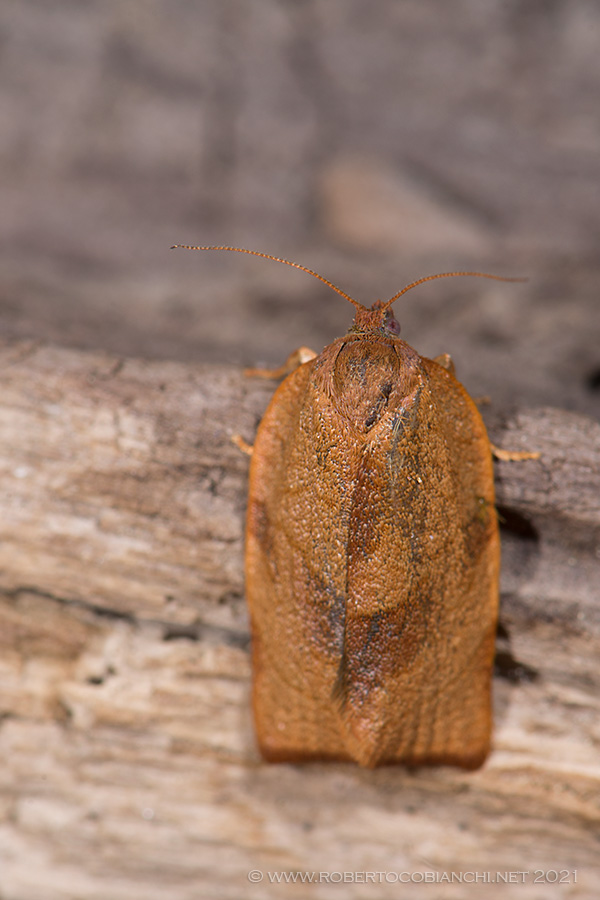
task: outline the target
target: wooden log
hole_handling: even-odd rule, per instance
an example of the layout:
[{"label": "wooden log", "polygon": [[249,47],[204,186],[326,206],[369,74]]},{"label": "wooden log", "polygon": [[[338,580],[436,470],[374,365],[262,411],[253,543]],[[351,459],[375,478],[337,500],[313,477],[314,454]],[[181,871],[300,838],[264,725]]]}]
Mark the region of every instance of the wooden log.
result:
[{"label": "wooden log", "polygon": [[[523,897],[595,897],[600,887],[597,859],[599,781],[600,527],[600,426],[589,418],[554,409],[486,410],[492,440],[503,448],[540,450],[540,461],[497,464],[498,505],[504,519],[501,620],[495,687],[496,727],[493,752],[483,769],[471,774],[449,769],[363,771],[351,765],[271,766],[261,763],[255,750],[249,706],[248,624],[243,599],[242,545],[247,459],[230,440],[236,432],[251,441],[274,384],[246,378],[234,367],[147,362],[23,343],[0,347],[0,754],[0,896],[9,900],[105,900],[133,898],[400,896],[425,898],[471,896],[463,883],[445,888],[445,872],[485,887],[485,898],[506,897],[505,872]],[[268,872],[326,873],[308,888],[271,883]],[[263,882],[248,882],[249,870],[261,870]]]}]

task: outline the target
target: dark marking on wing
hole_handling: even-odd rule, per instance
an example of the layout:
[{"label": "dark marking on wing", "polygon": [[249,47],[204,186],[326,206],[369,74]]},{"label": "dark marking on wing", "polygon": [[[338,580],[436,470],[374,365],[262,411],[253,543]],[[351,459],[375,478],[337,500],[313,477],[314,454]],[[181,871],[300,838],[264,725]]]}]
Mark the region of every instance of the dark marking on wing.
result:
[{"label": "dark marking on wing", "polygon": [[341,655],[343,650],[346,613],[346,596],[337,590],[335,586],[326,578],[318,574],[306,573],[305,580],[307,600],[302,609],[302,613],[306,629],[306,640],[314,646],[315,650],[337,658]]},{"label": "dark marking on wing", "polygon": [[272,544],[270,536],[270,522],[265,503],[257,499],[253,499],[251,504],[249,517],[250,529],[262,547],[264,551],[268,556],[272,548]]},{"label": "dark marking on wing", "polygon": [[357,617],[346,625],[343,652],[332,694],[333,698],[343,707],[347,703],[360,707],[369,697],[370,692],[385,685],[391,673],[400,669],[409,668],[422,645],[427,616],[427,608],[420,603],[412,603],[409,598],[403,608],[383,608],[373,615]]},{"label": "dark marking on wing", "polygon": [[379,421],[388,404],[389,397],[391,393],[393,386],[392,382],[386,381],[380,387],[380,395],[375,402],[371,412],[365,420],[365,431],[367,431],[375,424]]},{"label": "dark marking on wing", "polygon": [[393,422],[392,433],[392,439],[388,453],[392,454],[396,452],[401,441],[407,438],[408,432],[415,427],[417,420],[422,391],[422,387],[419,387],[415,392],[414,396],[407,405],[403,405],[399,410]]},{"label": "dark marking on wing", "polygon": [[465,536],[465,549],[471,564],[484,552],[489,542],[490,535],[496,526],[496,515],[494,505],[480,496],[474,499],[473,512],[465,524],[464,532]]}]

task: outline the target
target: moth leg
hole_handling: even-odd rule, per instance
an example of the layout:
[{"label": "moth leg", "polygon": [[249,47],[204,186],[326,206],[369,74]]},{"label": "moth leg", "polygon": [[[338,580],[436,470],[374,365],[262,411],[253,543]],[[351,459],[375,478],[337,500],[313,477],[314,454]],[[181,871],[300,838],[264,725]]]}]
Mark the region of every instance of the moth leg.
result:
[{"label": "moth leg", "polygon": [[[303,364],[315,358],[317,354],[313,351],[306,347],[300,347],[290,355],[284,364],[276,369],[248,368],[244,370],[244,376],[279,379],[289,374]],[[241,435],[235,434],[231,438],[232,441],[239,450],[248,456],[252,456],[253,450],[253,445],[249,444]]]},{"label": "moth leg", "polygon": [[541,455],[539,452],[517,451],[510,451],[499,448],[493,444],[490,444],[493,456],[500,461],[521,461],[526,460],[539,459]]},{"label": "moth leg", "polygon": [[232,442],[240,451],[249,456],[252,456],[253,452],[253,445],[249,444],[240,434],[235,434],[230,437]]},{"label": "moth leg", "polygon": [[[289,356],[283,365],[275,369],[250,368],[244,369],[244,375],[251,377],[257,377],[279,379],[292,372],[303,364],[315,358],[318,354],[306,347],[300,347]],[[235,434],[231,436],[231,440],[240,451],[249,456],[252,456],[253,450],[253,445],[249,444],[241,435]]]},{"label": "moth leg", "polygon": [[248,368],[243,371],[246,376],[279,379],[289,374],[303,364],[315,358],[318,354],[306,347],[301,347],[290,354],[285,363],[281,366],[275,369],[257,368]]}]

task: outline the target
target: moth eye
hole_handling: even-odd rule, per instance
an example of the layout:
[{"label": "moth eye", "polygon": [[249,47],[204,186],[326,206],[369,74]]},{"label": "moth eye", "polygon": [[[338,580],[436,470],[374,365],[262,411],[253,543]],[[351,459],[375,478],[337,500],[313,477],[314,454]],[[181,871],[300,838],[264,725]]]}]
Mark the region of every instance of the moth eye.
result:
[{"label": "moth eye", "polygon": [[400,335],[400,324],[395,318],[391,310],[386,311],[386,326],[387,330],[396,335]]}]

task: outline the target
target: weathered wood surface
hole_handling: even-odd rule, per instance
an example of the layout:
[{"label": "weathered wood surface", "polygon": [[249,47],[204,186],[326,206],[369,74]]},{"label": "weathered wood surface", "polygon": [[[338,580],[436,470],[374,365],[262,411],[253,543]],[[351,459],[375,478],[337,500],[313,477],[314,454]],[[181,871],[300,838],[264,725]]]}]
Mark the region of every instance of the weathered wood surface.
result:
[{"label": "weathered wood surface", "polygon": [[[243,600],[242,543],[247,460],[229,440],[236,431],[250,441],[273,385],[247,379],[235,368],[146,362],[21,343],[3,345],[0,355],[0,716],[0,896],[5,900],[131,900],[262,897],[367,898],[507,897],[506,884],[418,884],[421,872],[528,872],[514,893],[521,898],[598,896],[600,692],[600,426],[588,417],[555,409],[486,410],[492,439],[503,448],[540,450],[540,461],[497,464],[498,502],[504,516],[501,626],[499,639],[494,751],[482,770],[469,774],[448,769],[363,771],[351,765],[265,766],[255,754],[249,705],[248,625]],[[291,885],[271,885],[267,872],[388,872],[378,883]],[[564,884],[534,884],[534,870],[577,870]],[[418,882],[401,886],[394,879],[408,871]],[[264,871],[263,883],[248,883],[249,870]]]}]

